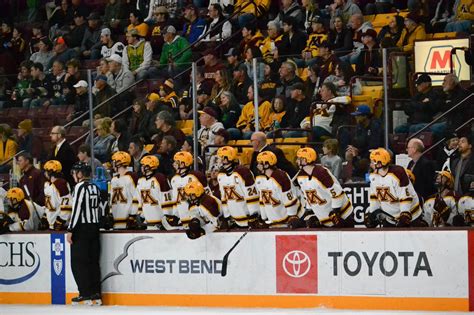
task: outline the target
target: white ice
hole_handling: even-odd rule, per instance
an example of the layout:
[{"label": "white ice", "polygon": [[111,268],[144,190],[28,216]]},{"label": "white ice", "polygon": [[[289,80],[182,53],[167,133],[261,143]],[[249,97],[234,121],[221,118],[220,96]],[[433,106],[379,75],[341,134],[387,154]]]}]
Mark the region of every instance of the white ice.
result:
[{"label": "white ice", "polygon": [[237,309],[225,308],[194,308],[172,307],[134,307],[112,306],[73,306],[39,305],[0,305],[0,315],[13,315],[17,314],[26,315],[49,315],[53,314],[57,315],[70,314],[102,314],[125,315],[145,315],[149,314],[162,315],[226,315],[240,315],[244,314],[261,315],[284,315],[327,314],[333,315],[344,314],[373,315],[396,315],[422,315],[447,314],[451,315],[472,314],[467,312],[442,312],[398,311],[366,311],[344,310],[312,309],[304,309],[300,310],[294,309],[257,309],[241,308]]}]

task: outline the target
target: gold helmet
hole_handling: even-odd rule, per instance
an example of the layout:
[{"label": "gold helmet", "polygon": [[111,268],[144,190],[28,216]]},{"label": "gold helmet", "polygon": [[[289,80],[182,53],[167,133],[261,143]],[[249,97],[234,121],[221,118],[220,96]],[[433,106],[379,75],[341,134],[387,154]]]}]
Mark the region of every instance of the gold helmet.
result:
[{"label": "gold helmet", "polygon": [[277,163],[277,158],[275,154],[273,152],[269,151],[265,151],[260,153],[259,153],[257,157],[257,163],[264,165],[267,164],[270,166],[275,166]]},{"label": "gold helmet", "polygon": [[62,166],[60,162],[56,160],[50,160],[46,162],[43,167],[44,171],[52,173],[60,173],[62,170]]},{"label": "gold helmet", "polygon": [[451,189],[454,187],[454,178],[451,172],[446,170],[441,171],[437,172],[438,176],[445,177],[447,181],[446,184],[447,187]]},{"label": "gold helmet", "polygon": [[217,152],[217,156],[222,160],[224,160],[224,158],[227,158],[228,161],[231,162],[237,159],[237,150],[234,148],[230,146],[226,146],[219,148]]},{"label": "gold helmet", "polygon": [[198,181],[192,181],[187,184],[184,189],[185,193],[187,196],[191,196],[193,195],[198,198],[204,194],[204,188],[202,184]]},{"label": "gold helmet", "polygon": [[415,184],[416,178],[413,172],[409,169],[405,168],[405,172],[406,172],[412,184]]},{"label": "gold helmet", "polygon": [[390,163],[391,159],[389,152],[386,149],[382,148],[377,148],[370,153],[370,160],[373,162],[376,169],[387,166]]},{"label": "gold helmet", "polygon": [[173,159],[175,162],[184,163],[185,168],[186,167],[190,167],[193,163],[193,155],[190,153],[186,151],[179,151],[181,152],[177,152],[174,156]]},{"label": "gold helmet", "polygon": [[147,170],[156,170],[159,166],[159,160],[156,156],[152,155],[147,155],[149,156],[145,156],[141,159],[140,164]]},{"label": "gold helmet", "polygon": [[318,156],[317,155],[316,151],[312,148],[308,147],[304,147],[299,149],[296,154],[297,159],[304,160],[306,161],[306,165],[311,164],[316,162]]},{"label": "gold helmet", "polygon": [[22,189],[17,187],[16,187],[8,190],[6,195],[7,201],[8,199],[11,204],[14,207],[19,204],[25,199],[25,195]]},{"label": "gold helmet", "polygon": [[130,165],[131,163],[131,159],[130,154],[124,151],[118,151],[112,155],[112,161],[116,168],[117,167],[126,167]]}]

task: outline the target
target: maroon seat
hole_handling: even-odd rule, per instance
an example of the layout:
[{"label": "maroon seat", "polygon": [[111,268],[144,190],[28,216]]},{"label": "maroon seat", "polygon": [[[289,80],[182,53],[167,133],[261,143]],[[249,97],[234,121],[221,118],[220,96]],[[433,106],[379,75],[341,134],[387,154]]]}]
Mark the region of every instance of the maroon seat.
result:
[{"label": "maroon seat", "polygon": [[391,147],[395,154],[399,154],[407,152],[406,151],[406,138],[407,138],[406,134],[394,134],[390,135],[389,139],[391,146]]}]

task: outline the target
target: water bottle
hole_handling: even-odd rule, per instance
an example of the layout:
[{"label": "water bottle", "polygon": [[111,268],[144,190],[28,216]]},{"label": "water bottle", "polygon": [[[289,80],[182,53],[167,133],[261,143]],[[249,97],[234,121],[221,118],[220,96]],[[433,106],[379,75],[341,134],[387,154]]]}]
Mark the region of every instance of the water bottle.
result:
[{"label": "water bottle", "polygon": [[275,120],[273,121],[274,129],[279,129],[281,128],[280,123],[278,120]]}]

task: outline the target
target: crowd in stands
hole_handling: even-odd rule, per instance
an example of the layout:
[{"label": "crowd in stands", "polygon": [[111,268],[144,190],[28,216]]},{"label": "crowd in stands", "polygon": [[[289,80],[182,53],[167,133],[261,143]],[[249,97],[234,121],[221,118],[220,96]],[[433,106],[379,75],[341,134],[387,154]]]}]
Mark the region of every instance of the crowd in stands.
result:
[{"label": "crowd in stands", "polygon": [[[198,141],[203,167],[211,174],[215,149],[205,147],[251,140],[247,144],[264,141],[253,138],[257,129],[269,138],[307,138],[314,142],[324,142],[322,161],[342,183],[365,179],[369,169],[369,151],[383,146],[383,123],[373,107],[366,104],[351,105],[351,97],[362,93],[364,77],[380,77],[383,73],[381,47],[413,55],[414,41],[426,39],[428,33],[445,32],[471,33],[474,16],[474,3],[465,0],[447,1],[410,0],[406,1],[330,0],[283,0],[279,3],[268,0],[209,1],[108,0],[100,5],[84,0],[57,0],[42,6],[28,2],[26,23],[4,15],[0,37],[0,74],[17,73],[13,76],[0,75],[0,108],[42,109],[52,106],[69,106],[73,108],[64,122],[87,126],[86,117],[75,119],[88,110],[89,102],[86,68],[93,68],[93,103],[100,106],[94,112],[93,148],[81,146],[79,153],[81,159],[90,158],[91,149],[100,163],[107,166],[113,153],[127,150],[132,157],[134,170],[140,173],[140,158],[149,153],[160,158],[160,171],[167,176],[173,176],[172,157],[179,150],[192,151],[193,141]],[[416,92],[403,109],[408,117],[407,123],[396,127],[396,133],[411,134],[423,128],[437,115],[448,110],[470,94],[453,74],[445,76],[442,91],[432,88],[430,75],[421,75],[415,80]],[[40,161],[51,157],[32,132],[35,119],[25,119],[16,125],[0,124],[0,164],[24,149]],[[466,113],[472,113],[472,106],[467,103],[430,128],[437,139],[448,136],[449,141],[443,151],[454,162],[457,151],[454,130],[465,122]],[[196,73],[199,131],[192,139],[190,130],[184,130],[182,121],[192,119],[192,88],[189,69],[192,61],[199,61]],[[374,28],[366,15],[393,13],[382,28]],[[144,95],[129,87],[141,80],[156,82]],[[64,140],[68,130],[58,127],[51,132],[51,138],[59,134]],[[254,97],[258,93],[258,127],[254,115]],[[130,112],[116,119],[111,118],[131,105]],[[3,164],[0,173],[7,172],[11,164]],[[433,180],[435,173],[418,177]],[[252,59],[257,57],[257,66],[254,71]],[[438,170],[446,162],[440,158]],[[2,14],[12,11],[8,6]]]}]

